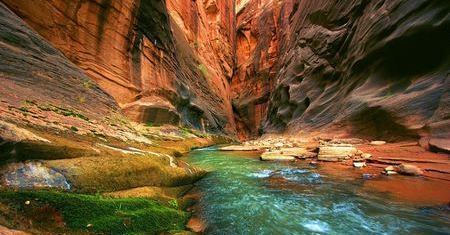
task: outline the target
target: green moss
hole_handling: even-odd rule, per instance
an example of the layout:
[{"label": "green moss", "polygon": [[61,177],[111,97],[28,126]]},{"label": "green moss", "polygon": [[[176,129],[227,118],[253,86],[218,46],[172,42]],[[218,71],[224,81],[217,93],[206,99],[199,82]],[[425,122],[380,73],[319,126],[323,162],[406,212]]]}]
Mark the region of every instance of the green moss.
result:
[{"label": "green moss", "polygon": [[78,130],[78,128],[74,126],[71,126],[70,129],[75,132],[79,131]]},{"label": "green moss", "polygon": [[46,191],[39,191],[35,192],[27,191],[23,191],[15,192],[8,191],[4,192],[0,192],[0,202],[8,205],[14,209],[18,216],[23,216],[32,221],[34,226],[51,229],[53,224],[45,224],[52,221],[47,218],[45,221],[39,220],[39,211],[42,215],[42,208],[46,208],[45,211],[51,211],[55,213],[47,213],[46,217],[50,217],[53,215],[61,216],[67,228],[76,231],[89,231],[97,233],[114,234],[158,234],[165,231],[180,230],[184,229],[184,225],[189,217],[187,213],[164,206],[157,202],[149,199],[137,198],[114,199],[98,196]]},{"label": "green moss", "polygon": [[29,112],[29,108],[24,106],[23,106],[19,108],[20,111],[25,112]]}]

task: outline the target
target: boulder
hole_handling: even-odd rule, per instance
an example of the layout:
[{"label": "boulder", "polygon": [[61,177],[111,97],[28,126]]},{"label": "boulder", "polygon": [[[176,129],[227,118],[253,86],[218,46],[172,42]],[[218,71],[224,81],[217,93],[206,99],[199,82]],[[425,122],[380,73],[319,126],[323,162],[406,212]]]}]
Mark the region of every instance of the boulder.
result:
[{"label": "boulder", "polygon": [[441,138],[431,138],[429,142],[429,146],[431,151],[438,152],[450,153],[450,139],[446,138],[447,139]]},{"label": "boulder", "polygon": [[341,161],[345,159],[347,159],[354,156],[357,152],[357,150],[354,146],[350,145],[328,145],[324,146],[320,146],[319,150],[318,159],[318,160],[325,161]]},{"label": "boulder", "polygon": [[397,172],[404,175],[408,175],[417,176],[423,175],[423,171],[418,167],[414,165],[408,164],[401,164],[398,168]]}]

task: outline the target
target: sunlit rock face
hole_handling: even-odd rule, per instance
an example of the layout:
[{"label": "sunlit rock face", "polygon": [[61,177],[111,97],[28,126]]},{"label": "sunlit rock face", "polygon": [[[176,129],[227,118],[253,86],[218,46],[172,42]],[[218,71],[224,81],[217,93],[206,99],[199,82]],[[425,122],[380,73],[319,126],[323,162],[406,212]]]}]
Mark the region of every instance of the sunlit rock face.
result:
[{"label": "sunlit rock face", "polygon": [[283,29],[278,26],[278,19],[280,12],[280,5],[277,1],[241,0],[236,2],[236,71],[231,82],[232,92],[232,101],[235,114],[238,133],[241,139],[258,136],[261,132],[260,127],[267,114],[268,101],[273,87],[278,69],[279,46],[278,41]]},{"label": "sunlit rock face", "polygon": [[[274,11],[275,31],[276,43],[269,40],[264,41],[264,32],[250,39],[250,48],[269,48],[274,44],[278,44],[276,62],[277,69],[275,77],[268,76],[275,82],[270,98],[267,119],[264,123],[264,131],[269,132],[283,132],[296,135],[321,131],[320,135],[351,135],[390,139],[399,139],[423,137],[442,138],[449,138],[449,97],[450,45],[447,41],[450,23],[449,10],[450,5],[444,1],[384,1],[344,0],[338,1],[320,0],[258,1],[259,5],[249,3],[244,8],[252,8],[263,5],[267,2],[268,6],[263,12]],[[258,17],[263,23],[256,27],[260,31],[270,27],[272,18],[265,23],[263,14],[251,14]],[[251,52],[250,63],[255,60],[255,53]],[[265,82],[259,79],[253,86]],[[263,71],[263,67],[255,72]],[[255,73],[250,70],[248,74]]]},{"label": "sunlit rock face", "polygon": [[94,80],[115,99],[128,115],[137,121],[156,123],[161,121],[161,115],[147,115],[157,109],[163,115],[169,115],[171,123],[181,121],[186,124],[199,128],[206,128],[211,131],[219,131],[234,132],[234,124],[228,90],[227,79],[231,79],[233,63],[233,47],[234,29],[233,22],[234,8],[231,0],[188,1],[130,0],[119,1],[115,0],[80,0],[74,1],[48,0],[27,1],[5,0],[6,5],[11,9]]}]

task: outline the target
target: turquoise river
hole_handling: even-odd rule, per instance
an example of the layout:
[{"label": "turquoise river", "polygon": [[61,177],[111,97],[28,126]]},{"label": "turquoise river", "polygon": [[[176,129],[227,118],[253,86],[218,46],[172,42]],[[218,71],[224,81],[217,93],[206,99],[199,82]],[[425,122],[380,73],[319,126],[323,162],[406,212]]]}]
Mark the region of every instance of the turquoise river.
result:
[{"label": "turquoise river", "polygon": [[237,152],[220,152],[212,148],[194,150],[185,159],[189,164],[201,167],[211,172],[206,177],[197,183],[197,188],[202,195],[199,201],[200,216],[207,226],[205,234],[344,234],[450,234],[449,205],[426,207],[391,201],[388,194],[363,192],[360,186],[364,179],[349,181],[343,181],[321,174],[320,170],[306,163],[287,163],[265,162],[260,161],[256,154]]}]

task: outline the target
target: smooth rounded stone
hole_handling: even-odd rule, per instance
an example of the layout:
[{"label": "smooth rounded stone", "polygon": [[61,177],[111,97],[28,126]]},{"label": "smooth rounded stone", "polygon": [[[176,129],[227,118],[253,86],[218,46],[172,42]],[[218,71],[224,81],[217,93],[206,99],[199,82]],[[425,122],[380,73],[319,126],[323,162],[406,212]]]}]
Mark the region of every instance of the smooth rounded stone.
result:
[{"label": "smooth rounded stone", "polygon": [[377,146],[386,144],[386,141],[371,141],[370,144],[371,145]]},{"label": "smooth rounded stone", "polygon": [[353,166],[357,168],[361,168],[366,166],[366,163],[364,162],[353,162]]},{"label": "smooth rounded stone", "polygon": [[414,165],[408,164],[401,164],[398,168],[398,173],[405,175],[407,175],[418,176],[423,175],[423,171],[418,167]]},{"label": "smooth rounded stone", "polygon": [[57,188],[65,190],[70,190],[71,186],[64,175],[51,168],[46,166],[40,162],[28,162],[26,163],[12,163],[3,168],[0,174],[0,184],[6,187],[9,187],[23,189],[48,188]]},{"label": "smooth rounded stone", "polygon": [[261,155],[260,159],[264,161],[294,161],[296,158],[294,156],[284,155],[278,152],[266,152]]},{"label": "smooth rounded stone", "polygon": [[230,145],[232,146],[227,146],[219,148],[218,150],[223,151],[257,151],[261,149],[261,147],[255,146],[248,146],[234,145]]}]

